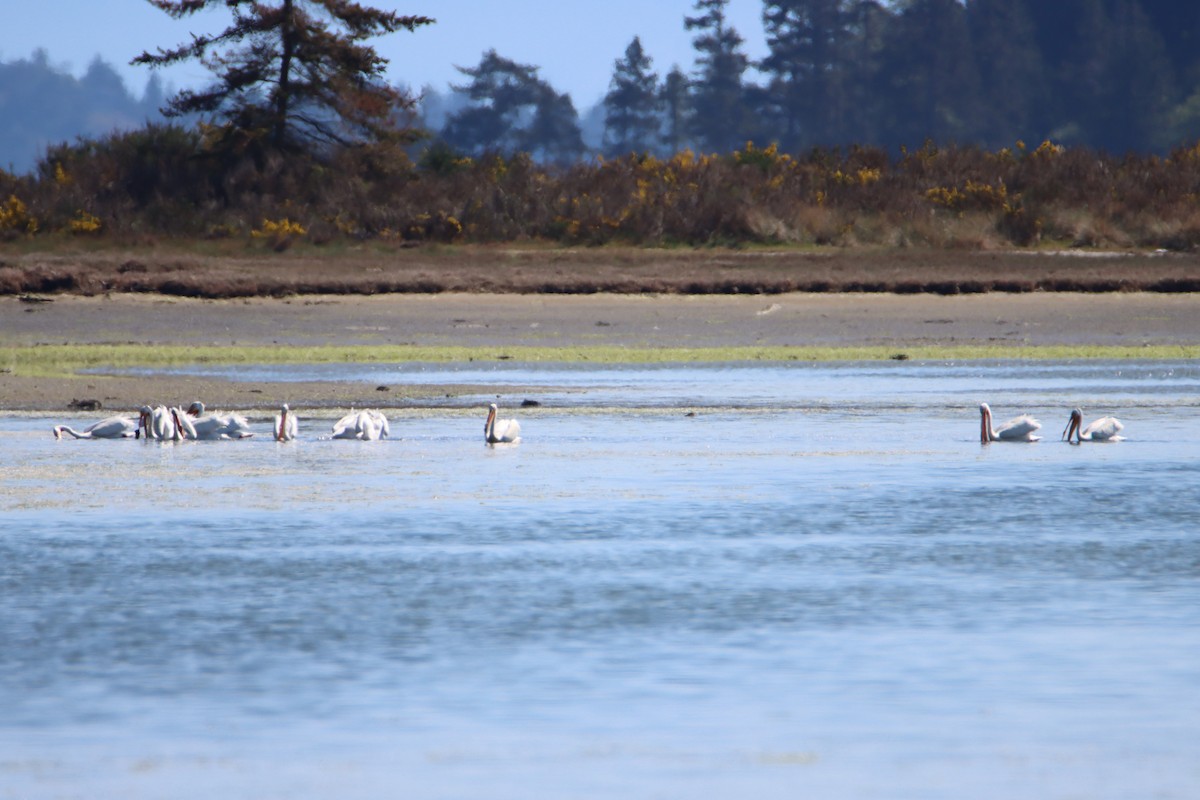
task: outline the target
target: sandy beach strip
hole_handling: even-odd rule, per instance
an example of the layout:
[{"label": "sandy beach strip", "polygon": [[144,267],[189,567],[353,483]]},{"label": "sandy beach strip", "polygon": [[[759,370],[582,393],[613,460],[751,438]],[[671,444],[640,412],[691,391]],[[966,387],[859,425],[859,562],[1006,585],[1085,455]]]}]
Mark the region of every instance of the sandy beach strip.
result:
[{"label": "sandy beach strip", "polygon": [[[957,295],[821,294],[741,295],[537,295],[445,293],[366,296],[307,296],[279,299],[199,300],[148,295],[56,296],[41,300],[0,297],[0,349],[50,344],[238,345],[274,347],[411,345],[425,347],[572,347],[671,348],[915,346],[1200,345],[1200,295],[1143,293],[1075,294],[1042,293]],[[0,362],[0,409],[33,411],[67,409],[72,400],[97,398],[105,409],[121,409],[160,397],[205,398],[224,407],[269,409],[286,399],[324,406],[400,404],[415,391],[410,387],[328,383],[257,385],[184,377],[33,377],[16,374]],[[469,391],[476,387],[426,387],[422,393]]]}]

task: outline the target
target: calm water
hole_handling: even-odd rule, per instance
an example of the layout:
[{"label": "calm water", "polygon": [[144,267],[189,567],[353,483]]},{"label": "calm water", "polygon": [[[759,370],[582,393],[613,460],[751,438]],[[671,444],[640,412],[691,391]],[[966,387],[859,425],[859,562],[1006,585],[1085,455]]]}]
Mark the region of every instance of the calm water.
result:
[{"label": "calm water", "polygon": [[[1103,798],[1200,797],[1200,366],[1184,363],[997,364],[872,364],[631,368],[345,366],[287,377],[496,385],[496,393],[393,413],[391,442],[318,441],[331,422],[302,414],[301,441],[281,445],[264,438],[213,443],[53,441],[51,424],[85,420],[0,417],[0,798],[612,798]],[[522,419],[521,445],[485,448],[479,405],[510,384],[545,404],[507,412]],[[988,400],[999,421],[1028,410],[1043,420],[1046,442],[979,445],[979,401]],[[1074,404],[1090,418],[1114,412],[1126,423],[1127,442],[1072,447],[1057,441]]]}]

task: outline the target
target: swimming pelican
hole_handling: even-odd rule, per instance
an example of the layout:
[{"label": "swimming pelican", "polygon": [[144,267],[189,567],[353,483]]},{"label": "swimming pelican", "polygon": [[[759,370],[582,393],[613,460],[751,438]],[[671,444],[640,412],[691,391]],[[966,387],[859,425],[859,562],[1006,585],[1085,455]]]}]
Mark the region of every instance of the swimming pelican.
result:
[{"label": "swimming pelican", "polygon": [[298,430],[298,421],[296,416],[290,412],[288,404],[284,403],[281,407],[280,414],[274,417],[273,431],[276,441],[291,441],[296,438]]},{"label": "swimming pelican", "polygon": [[98,421],[87,427],[81,433],[66,425],[55,425],[53,430],[56,441],[60,439],[65,432],[77,439],[102,439],[137,438],[139,429],[139,420],[128,416],[115,416]]},{"label": "swimming pelican", "polygon": [[177,438],[179,431],[170,410],[161,405],[152,409],[150,406],[142,406],[139,411],[139,424],[141,428],[143,437],[149,440],[165,440]]},{"label": "swimming pelican", "polygon": [[486,443],[490,444],[505,443],[517,443],[520,439],[520,426],[518,421],[514,419],[497,420],[498,406],[494,403],[490,403],[484,430]]},{"label": "swimming pelican", "polygon": [[331,438],[336,439],[355,439],[359,438],[358,423],[359,412],[353,410],[334,423]]},{"label": "swimming pelican", "polygon": [[1123,441],[1125,437],[1118,435],[1123,428],[1123,424],[1117,418],[1109,416],[1100,418],[1089,423],[1085,428],[1082,424],[1082,412],[1081,408],[1075,408],[1071,413],[1068,425],[1063,434],[1063,439],[1070,443],[1072,434],[1076,436],[1075,444],[1079,444],[1084,441],[1099,442],[1110,442]]},{"label": "swimming pelican", "polygon": [[1012,441],[1035,442],[1042,438],[1033,434],[1042,427],[1040,422],[1028,415],[1023,415],[1013,418],[996,429],[992,429],[992,417],[990,408],[986,402],[980,404],[981,422],[981,443],[987,443],[997,441]]},{"label": "swimming pelican", "polygon": [[387,418],[379,410],[365,410],[356,412],[352,411],[334,424],[331,439],[351,439],[371,441],[390,437],[390,428]]},{"label": "swimming pelican", "polygon": [[250,430],[249,423],[245,417],[235,413],[227,414],[205,413],[205,405],[199,401],[193,401],[187,411],[187,416],[193,417],[191,423],[194,433],[191,438],[208,440],[229,439],[242,439],[254,436],[254,432]]}]

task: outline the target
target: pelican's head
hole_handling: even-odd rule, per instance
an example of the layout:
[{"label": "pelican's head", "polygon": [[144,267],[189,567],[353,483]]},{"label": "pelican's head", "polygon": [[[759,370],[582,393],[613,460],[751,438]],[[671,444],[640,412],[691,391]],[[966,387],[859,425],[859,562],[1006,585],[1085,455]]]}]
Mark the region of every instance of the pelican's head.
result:
[{"label": "pelican's head", "polygon": [[981,443],[987,443],[992,440],[991,429],[991,415],[990,408],[986,402],[982,402],[979,407],[981,416]]},{"label": "pelican's head", "polygon": [[1072,434],[1076,436],[1077,443],[1081,441],[1082,415],[1082,409],[1076,408],[1071,411],[1069,422],[1062,436],[1062,439],[1070,442]]},{"label": "pelican's head", "polygon": [[199,401],[194,401],[189,406],[187,412],[188,415],[199,417],[203,415],[205,408],[204,404]]}]

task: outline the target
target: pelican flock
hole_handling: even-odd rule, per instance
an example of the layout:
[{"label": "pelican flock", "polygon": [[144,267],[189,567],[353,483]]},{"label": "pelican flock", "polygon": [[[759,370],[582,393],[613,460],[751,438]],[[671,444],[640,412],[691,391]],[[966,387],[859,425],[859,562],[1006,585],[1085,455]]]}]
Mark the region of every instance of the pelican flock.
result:
[{"label": "pelican flock", "polygon": [[1070,443],[1072,435],[1076,436],[1074,444],[1080,444],[1085,441],[1096,442],[1113,442],[1122,441],[1125,437],[1118,435],[1125,428],[1119,420],[1111,416],[1102,417],[1091,422],[1085,428],[1082,424],[1083,414],[1081,408],[1074,408],[1071,413],[1067,427],[1064,431],[1062,439]]},{"label": "pelican flock", "polygon": [[1004,423],[998,428],[993,427],[991,410],[986,402],[980,404],[981,424],[981,443],[987,443],[1000,441],[1009,442],[1036,442],[1042,438],[1034,434],[1041,428],[1041,423],[1027,414],[1016,417]]},{"label": "pelican flock", "polygon": [[[203,403],[195,400],[187,408],[143,405],[139,408],[137,417],[122,415],[102,419],[79,431],[66,424],[55,425],[52,430],[57,441],[66,435],[77,439],[109,439],[142,438],[159,441],[247,439],[256,435],[244,415],[207,413]],[[985,444],[993,442],[1038,442],[1041,423],[1029,414],[1021,414],[995,428],[990,406],[985,402],[980,404],[980,441]],[[372,409],[352,411],[334,423],[330,436],[320,438],[372,441],[390,438],[390,422],[380,410]],[[1104,416],[1084,425],[1081,408],[1074,408],[1061,438],[1069,443],[1123,441],[1124,424],[1114,416]],[[521,441],[520,423],[515,419],[500,419],[497,403],[489,403],[484,427],[484,440],[489,445],[517,443]],[[298,418],[285,402],[273,419],[272,438],[281,442],[294,441],[298,435]]]}]

